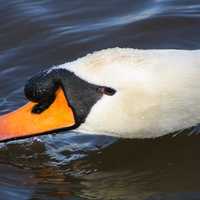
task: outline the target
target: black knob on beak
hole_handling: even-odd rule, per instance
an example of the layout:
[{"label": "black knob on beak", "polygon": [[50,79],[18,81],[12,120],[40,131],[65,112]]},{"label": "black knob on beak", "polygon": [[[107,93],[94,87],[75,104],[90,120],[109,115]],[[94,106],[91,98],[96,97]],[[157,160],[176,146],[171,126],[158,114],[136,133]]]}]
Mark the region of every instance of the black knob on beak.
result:
[{"label": "black knob on beak", "polygon": [[55,94],[59,86],[59,84],[55,77],[54,73],[46,71],[44,71],[32,77],[26,84],[24,90],[25,95],[30,101],[38,103],[38,104],[35,105],[32,110],[33,113],[40,113],[47,109],[53,102],[55,99]]}]

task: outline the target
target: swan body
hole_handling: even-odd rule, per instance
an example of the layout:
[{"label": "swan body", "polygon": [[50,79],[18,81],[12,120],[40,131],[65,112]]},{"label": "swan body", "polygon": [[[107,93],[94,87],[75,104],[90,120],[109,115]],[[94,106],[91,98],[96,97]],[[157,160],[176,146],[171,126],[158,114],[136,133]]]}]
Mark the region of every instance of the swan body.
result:
[{"label": "swan body", "polygon": [[71,71],[81,78],[91,83],[109,86],[116,89],[117,93],[113,96],[105,96],[96,103],[92,108],[85,121],[77,130],[83,132],[95,134],[104,134],[127,138],[149,138],[156,137],[197,125],[200,121],[200,83],[199,79],[200,75],[200,50],[144,50],[116,48],[112,48],[95,52],[72,62],[66,63],[57,67]]}]

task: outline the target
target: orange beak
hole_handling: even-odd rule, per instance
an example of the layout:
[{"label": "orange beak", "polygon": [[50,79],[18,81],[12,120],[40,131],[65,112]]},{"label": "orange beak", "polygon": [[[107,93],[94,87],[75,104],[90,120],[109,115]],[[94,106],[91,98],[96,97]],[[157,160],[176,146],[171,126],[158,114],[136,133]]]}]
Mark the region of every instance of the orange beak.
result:
[{"label": "orange beak", "polygon": [[51,131],[57,129],[66,128],[75,125],[75,121],[74,117],[73,112],[68,103],[62,90],[63,89],[59,89],[56,94],[55,100],[49,108],[40,114],[35,114],[31,112],[33,107],[36,103],[29,102],[25,105],[17,110],[13,112],[0,116],[0,141],[13,139],[15,138],[24,137],[41,134],[42,133]]}]

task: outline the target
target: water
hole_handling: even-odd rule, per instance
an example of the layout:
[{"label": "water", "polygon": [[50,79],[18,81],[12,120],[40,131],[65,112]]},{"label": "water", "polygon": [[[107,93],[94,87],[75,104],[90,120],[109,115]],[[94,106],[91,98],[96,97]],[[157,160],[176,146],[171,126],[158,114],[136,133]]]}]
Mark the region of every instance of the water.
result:
[{"label": "water", "polygon": [[[125,140],[103,136],[78,135],[72,132],[63,132],[59,134],[42,136],[37,138],[22,140],[0,145],[0,200],[45,200],[147,200],[179,200],[200,199],[200,159],[199,155],[200,149],[200,135],[190,135],[186,130],[185,134],[174,137],[168,136],[153,140]],[[75,59],[92,51],[115,46],[137,48],[161,48],[196,49],[200,48],[200,5],[198,0],[114,0],[106,1],[82,0],[70,1],[36,0],[32,1],[18,0],[1,1],[0,6],[0,114],[10,111],[24,104],[26,100],[23,95],[23,87],[27,79],[40,70]]]}]

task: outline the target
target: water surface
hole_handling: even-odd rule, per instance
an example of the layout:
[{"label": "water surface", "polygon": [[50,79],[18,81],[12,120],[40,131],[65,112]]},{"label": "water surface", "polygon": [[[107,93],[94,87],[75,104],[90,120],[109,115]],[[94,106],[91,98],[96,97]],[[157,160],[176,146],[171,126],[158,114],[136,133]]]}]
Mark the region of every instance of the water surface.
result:
[{"label": "water surface", "polygon": [[[174,137],[170,136],[152,140],[125,140],[103,136],[79,135],[72,132],[64,132],[57,134],[42,136],[37,138],[21,140],[0,145],[0,199],[7,200],[17,199],[22,200],[65,200],[156,200],[179,200],[200,199],[200,155],[200,135],[191,135],[186,130],[185,134]],[[23,93],[23,87],[26,81],[34,74],[43,69],[75,59],[95,50],[111,47],[124,47],[149,49],[156,48],[196,49],[200,48],[200,3],[195,0],[109,0],[96,1],[92,0],[59,1],[47,0],[12,0],[6,1],[0,0],[0,114],[10,111],[26,103]]]}]

